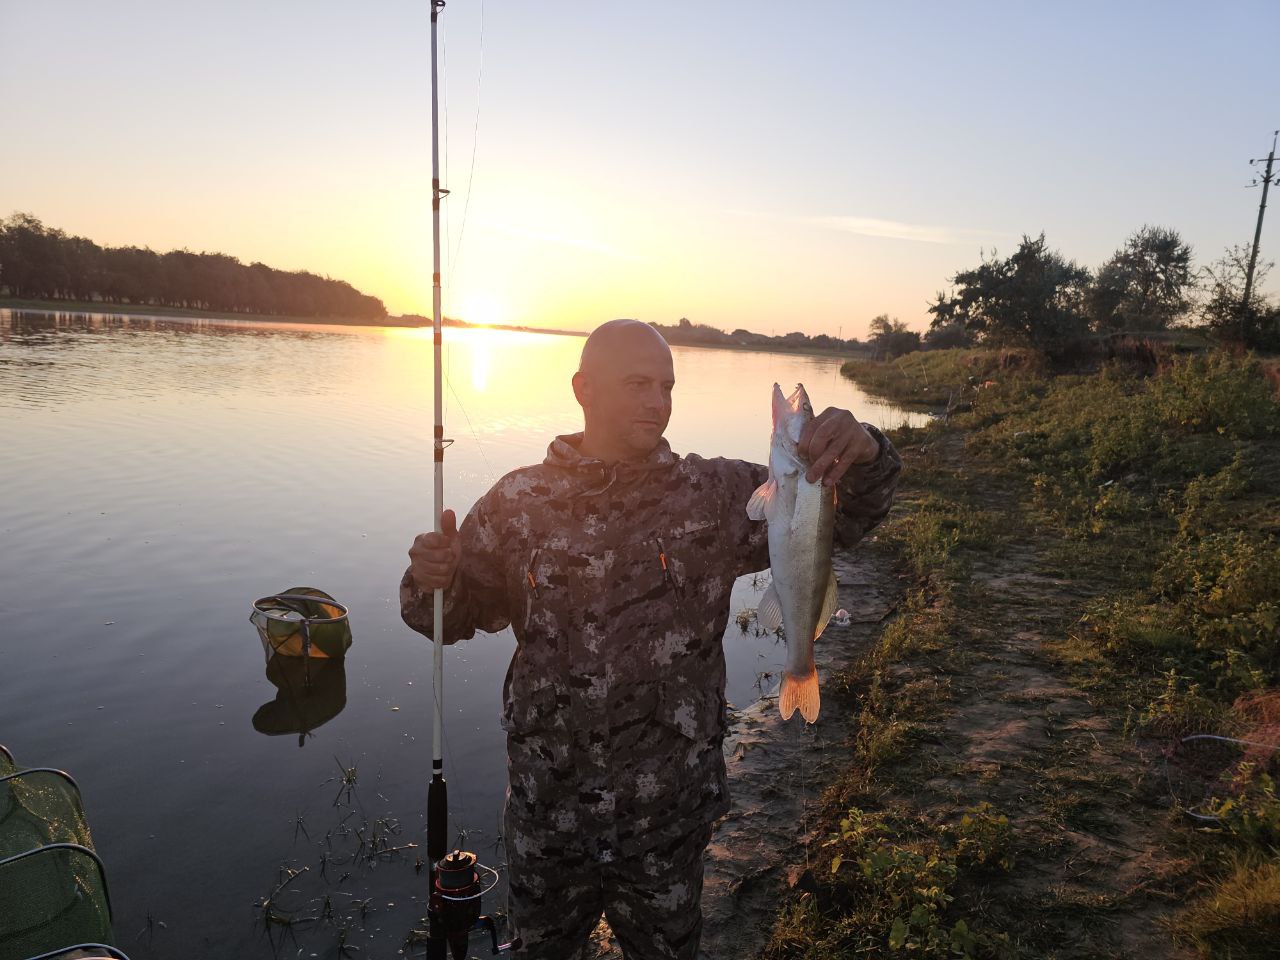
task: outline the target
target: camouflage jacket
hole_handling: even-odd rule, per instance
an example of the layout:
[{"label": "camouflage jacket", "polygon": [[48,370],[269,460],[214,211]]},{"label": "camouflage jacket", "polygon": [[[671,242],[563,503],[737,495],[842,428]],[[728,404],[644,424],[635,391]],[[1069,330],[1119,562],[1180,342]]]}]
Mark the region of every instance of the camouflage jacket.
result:
[{"label": "camouflage jacket", "polygon": [[[518,645],[505,678],[501,721],[508,738],[509,811],[530,828],[586,837],[602,860],[657,825],[673,820],[710,822],[728,809],[723,755],[725,667],[722,645],[735,578],[769,566],[766,524],[749,520],[744,509],[753,491],[767,479],[767,466],[736,460],[675,455],[664,439],[644,461],[603,462],[578,453],[579,434],[555,438],[543,463],[510,472],[478,500],[461,525],[462,561],[453,584],[445,593],[444,630],[447,643],[512,626]],[[883,434],[869,426],[880,445],[878,459],[848,471],[838,487],[836,542],[850,546],[886,516],[902,462]],[[402,614],[408,626],[430,636],[433,595],[420,591],[406,573],[401,585]]]}]

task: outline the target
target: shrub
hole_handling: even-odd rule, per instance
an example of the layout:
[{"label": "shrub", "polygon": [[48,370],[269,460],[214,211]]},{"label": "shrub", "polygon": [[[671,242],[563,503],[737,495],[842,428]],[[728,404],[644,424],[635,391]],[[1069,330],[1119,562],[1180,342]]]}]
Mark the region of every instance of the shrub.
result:
[{"label": "shrub", "polygon": [[1201,694],[1199,684],[1190,681],[1183,686],[1185,680],[1174,669],[1167,672],[1164,690],[1138,715],[1137,731],[1148,736],[1172,739],[1199,733],[1224,734],[1233,732],[1234,719],[1225,705]]},{"label": "shrub", "polygon": [[1014,837],[1007,816],[997,811],[990,803],[983,801],[965,812],[958,823],[948,830],[954,844],[958,864],[982,868],[995,867],[1006,870],[1012,869],[1014,862]]},{"label": "shrub", "polygon": [[1218,817],[1223,828],[1245,844],[1261,848],[1273,854],[1280,852],[1280,803],[1272,777],[1265,773],[1257,773],[1253,764],[1245,763],[1240,766],[1233,783],[1234,795],[1224,800],[1218,800],[1210,806],[1209,813]]},{"label": "shrub", "polygon": [[1179,359],[1152,382],[1151,400],[1167,428],[1191,432],[1216,432],[1237,439],[1266,437],[1280,433],[1280,408],[1256,361],[1235,359],[1221,350],[1206,354]]}]

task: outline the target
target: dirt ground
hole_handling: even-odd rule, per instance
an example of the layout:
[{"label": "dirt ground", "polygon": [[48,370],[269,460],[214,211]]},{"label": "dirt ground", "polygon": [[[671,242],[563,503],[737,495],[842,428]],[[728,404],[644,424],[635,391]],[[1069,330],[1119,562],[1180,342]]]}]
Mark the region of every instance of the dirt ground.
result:
[{"label": "dirt ground", "polygon": [[[886,768],[878,788],[887,802],[925,822],[943,825],[984,800],[1008,817],[1016,841],[1013,867],[969,883],[956,901],[973,918],[1009,934],[1020,957],[1065,959],[1120,958],[1155,960],[1195,956],[1171,936],[1166,918],[1188,894],[1190,868],[1157,755],[1125,737],[1121,717],[1072,682],[1058,647],[1075,630],[1092,585],[1062,579],[1045,556],[1046,544],[1015,536],[971,565],[958,608],[952,656],[923,657],[891,666],[888,687],[901,690],[914,685],[936,691],[929,716],[914,725],[907,762]],[[753,957],[765,944],[780,904],[802,887],[815,845],[825,839],[818,827],[823,793],[847,764],[858,723],[858,706],[830,698],[815,725],[781,721],[774,699],[764,699],[736,713],[725,746],[734,806],[719,824],[708,852],[704,906],[703,956],[709,960]],[[818,645],[822,682],[857,663],[892,619],[910,583],[890,552],[873,544],[837,556],[839,603],[855,616],[848,627],[830,626]],[[1014,523],[1019,506],[993,491],[986,506]],[[602,925],[597,957],[620,957]],[[963,440],[949,442],[946,458],[962,469]]]}]

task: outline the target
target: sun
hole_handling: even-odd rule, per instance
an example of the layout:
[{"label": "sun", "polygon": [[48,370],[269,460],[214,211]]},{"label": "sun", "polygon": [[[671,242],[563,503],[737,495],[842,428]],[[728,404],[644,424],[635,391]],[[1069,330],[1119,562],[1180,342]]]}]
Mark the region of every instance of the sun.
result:
[{"label": "sun", "polygon": [[510,312],[500,298],[487,293],[472,293],[461,299],[457,308],[457,318],[473,325],[491,326],[508,322]]}]

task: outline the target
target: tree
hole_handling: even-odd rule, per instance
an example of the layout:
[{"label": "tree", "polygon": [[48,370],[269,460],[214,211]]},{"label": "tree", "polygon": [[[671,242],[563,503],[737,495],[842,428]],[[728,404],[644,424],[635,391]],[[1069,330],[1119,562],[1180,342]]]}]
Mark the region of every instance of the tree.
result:
[{"label": "tree", "polygon": [[1097,330],[1164,330],[1186,312],[1189,306],[1188,294],[1193,285],[1193,275],[1190,267],[1192,251],[1175,230],[1161,227],[1142,226],[1100,269],[1089,293],[1089,311]]},{"label": "tree", "polygon": [[1220,259],[1202,269],[1199,275],[1200,300],[1197,314],[1202,323],[1227,338],[1243,342],[1250,346],[1260,346],[1273,336],[1277,310],[1259,291],[1275,262],[1261,261],[1256,264],[1253,284],[1248,304],[1243,303],[1246,277],[1251,245],[1239,244],[1227,248]]},{"label": "tree", "polygon": [[233,257],[217,253],[194,254],[186,250],[157,254],[149,249],[133,247],[101,247],[87,238],[67,236],[62,230],[47,228],[31,214],[17,213],[0,222],[0,284],[12,297],[150,304],[232,312],[379,320],[387,314],[380,299],[362,294],[347,283],[302,272],[277,271],[258,262],[247,267]]},{"label": "tree", "polygon": [[967,347],[972,345],[974,341],[974,335],[959,321],[946,324],[932,326],[925,334],[923,338],[923,348],[927,350],[935,350]]},{"label": "tree", "polygon": [[1058,253],[1047,249],[1043,232],[1036,240],[1024,235],[1018,250],[1007,259],[984,259],[980,266],[954,275],[955,294],[938,293],[938,301],[929,307],[934,328],[958,322],[984,343],[1025,345],[1053,351],[1082,336],[1089,328],[1084,304],[1091,273]]},{"label": "tree", "polygon": [[921,343],[920,334],[907,328],[905,323],[896,319],[890,320],[887,314],[881,314],[872,319],[867,343],[875,350],[883,355],[887,360],[920,349]]}]

